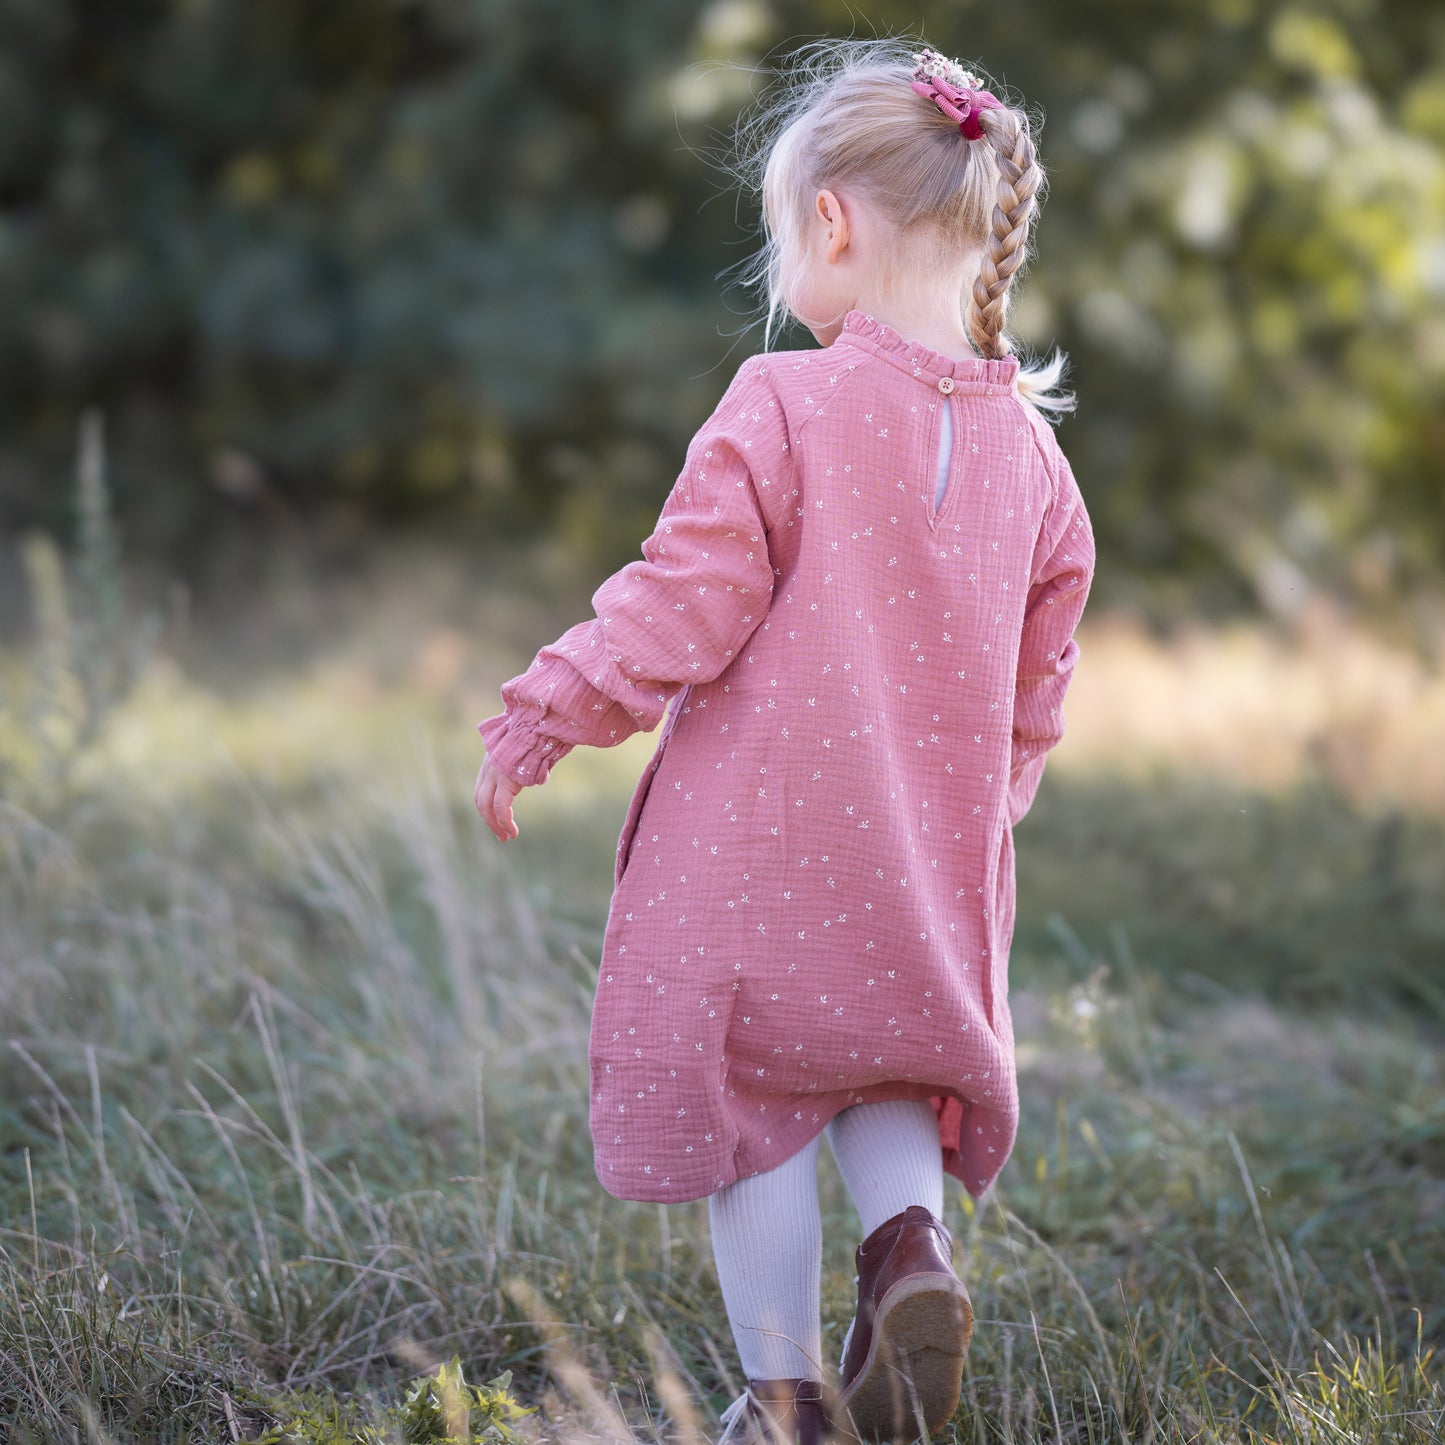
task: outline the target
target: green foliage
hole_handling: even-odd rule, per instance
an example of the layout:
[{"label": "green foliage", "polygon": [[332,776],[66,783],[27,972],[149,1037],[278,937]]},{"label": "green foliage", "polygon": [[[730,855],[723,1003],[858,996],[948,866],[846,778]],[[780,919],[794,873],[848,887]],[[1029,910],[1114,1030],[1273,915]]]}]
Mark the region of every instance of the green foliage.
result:
[{"label": "green foliage", "polygon": [[1350,1341],[1324,1359],[1316,1355],[1313,1369],[1294,1381],[1280,1381],[1274,1392],[1286,1428],[1279,1434],[1262,1436],[1261,1445],[1343,1445],[1367,1441],[1398,1442],[1403,1445],[1426,1441],[1438,1415],[1440,1388],[1432,1369],[1433,1350],[1419,1350],[1411,1360],[1389,1359],[1374,1340]]},{"label": "green foliage", "polygon": [[1041,143],[1052,186],[1017,316],[1028,341],[1070,351],[1083,409],[1063,430],[1108,556],[1100,593],[1171,610],[1259,605],[1288,615],[1318,589],[1345,592],[1385,612],[1429,581],[1445,556],[1437,499],[1445,451],[1445,25],[1435,0],[1124,0],[1101,7],[1037,0],[990,6],[829,0],[630,0],[622,7],[501,0],[211,0],[96,10],[79,0],[25,0],[0,15],[0,435],[0,528],[61,525],[50,477],[81,407],[100,403],[113,420],[117,483],[133,544],[200,578],[219,538],[256,545],[308,521],[342,527],[437,515],[471,538],[554,534],[592,573],[634,551],[697,425],[752,339],[732,340],[747,302],[719,296],[715,276],[751,243],[754,206],[724,197],[708,159],[757,85],[759,61],[799,36],[926,25],[931,42],[989,68],[1047,117]]},{"label": "green foliage", "polygon": [[[101,403],[113,421],[118,483],[133,539],[177,558],[187,543],[235,525],[239,512],[276,525],[325,503],[381,514],[441,501],[494,523],[513,509],[530,520],[575,477],[566,443],[598,435],[587,470],[620,500],[658,475],[651,430],[694,390],[682,378],[699,369],[676,345],[645,354],[697,306],[696,276],[684,303],[668,299],[677,255],[661,258],[662,286],[641,287],[653,260],[617,242],[616,211],[681,168],[661,110],[644,102],[684,43],[691,10],[660,0],[634,4],[626,26],[589,7],[364,0],[340,8],[313,0],[232,0],[135,6],[101,17],[80,0],[6,6],[0,22],[4,67],[0,137],[0,365],[8,379],[0,419],[8,448],[0,524],[59,526],[48,475],[81,401]],[[685,217],[708,184],[692,161],[676,213]],[[661,230],[694,231],[686,218]]]},{"label": "green foliage", "polygon": [[511,1372],[507,1371],[482,1386],[467,1384],[459,1361],[455,1356],[449,1365],[442,1365],[434,1376],[416,1381],[408,1391],[402,1410],[403,1440],[421,1445],[493,1445],[497,1441],[511,1445],[519,1439],[512,1423],[530,1413],[510,1396]]},{"label": "green foliage", "polygon": [[307,1391],[288,1397],[253,1392],[248,1402],[276,1417],[277,1425],[252,1441],[250,1445],[519,1445],[514,1422],[533,1412],[511,1397],[511,1371],[506,1371],[482,1386],[467,1383],[459,1357],[454,1357],[435,1372],[412,1381],[400,1406],[387,1410],[340,1401],[331,1392]]}]

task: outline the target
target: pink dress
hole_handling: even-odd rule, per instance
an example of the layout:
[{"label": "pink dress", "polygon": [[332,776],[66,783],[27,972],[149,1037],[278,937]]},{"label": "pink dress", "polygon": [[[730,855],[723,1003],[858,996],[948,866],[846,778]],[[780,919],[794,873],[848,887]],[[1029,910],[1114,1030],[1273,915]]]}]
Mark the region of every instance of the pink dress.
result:
[{"label": "pink dress", "polygon": [[[842,1109],[863,1101],[929,1098],[936,1109],[946,1169],[978,1194],[1007,1160],[1017,1128],[1017,1090],[1006,982],[1015,893],[1012,827],[1028,808],[1062,726],[1061,704],[1078,651],[1073,636],[1092,576],[1093,540],[1081,495],[1049,427],[1017,393],[1017,360],[951,359],[920,348],[857,311],[830,348],[750,358],[696,438],[643,557],[599,588],[594,619],[573,628],[502,689],[506,712],[480,725],[493,763],[519,784],[539,783],[574,744],[610,745],[669,716],[623,828],[592,1021],[590,1121],[599,1181],[617,1197],[672,1202],[694,1199],[785,1161]],[[954,437],[941,504],[934,506],[945,407]]]}]

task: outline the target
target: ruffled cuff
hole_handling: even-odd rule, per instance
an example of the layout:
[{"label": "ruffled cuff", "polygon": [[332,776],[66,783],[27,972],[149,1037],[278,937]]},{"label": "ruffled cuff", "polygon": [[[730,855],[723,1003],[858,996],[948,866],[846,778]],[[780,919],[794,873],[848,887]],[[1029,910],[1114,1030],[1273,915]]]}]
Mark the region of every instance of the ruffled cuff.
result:
[{"label": "ruffled cuff", "polygon": [[545,783],[554,764],[571,752],[572,746],[540,732],[539,726],[548,709],[538,704],[522,704],[478,724],[490,760],[499,772],[518,785],[525,786]]}]

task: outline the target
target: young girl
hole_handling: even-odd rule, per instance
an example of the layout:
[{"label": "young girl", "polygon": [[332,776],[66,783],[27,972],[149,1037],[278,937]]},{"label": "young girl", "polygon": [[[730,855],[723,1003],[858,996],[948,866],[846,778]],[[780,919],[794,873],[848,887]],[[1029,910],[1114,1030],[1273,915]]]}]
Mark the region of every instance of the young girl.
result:
[{"label": "young girl", "polygon": [[[1006,971],[1015,906],[1012,828],[1029,808],[1061,720],[1094,553],[1085,506],[1044,415],[1070,405],[1053,392],[1063,363],[1022,370],[1003,325],[1042,179],[1026,117],[942,55],[888,39],[813,48],[791,74],[761,146],[768,318],[787,312],[809,328],[822,349],[765,354],[746,361],[694,441],[643,557],[600,586],[594,619],[575,626],[502,689],[506,711],[480,726],[489,752],[476,786],[476,806],[500,840],[516,837],[512,800],[580,743],[606,747],[668,718],[622,831],[591,1031],[591,1128],[598,1179],[619,1198],[672,1202],[707,1196],[722,1294],[749,1388],[727,1415],[808,1445],[837,1429],[889,1440],[939,1428],[955,1410],[973,1318],[942,1221],[944,1170],[977,1195],[994,1181],[1015,1140],[1017,1095]],[[817,1142],[825,1132],[862,1220],[858,1300],[834,1400],[821,1354]]]}]

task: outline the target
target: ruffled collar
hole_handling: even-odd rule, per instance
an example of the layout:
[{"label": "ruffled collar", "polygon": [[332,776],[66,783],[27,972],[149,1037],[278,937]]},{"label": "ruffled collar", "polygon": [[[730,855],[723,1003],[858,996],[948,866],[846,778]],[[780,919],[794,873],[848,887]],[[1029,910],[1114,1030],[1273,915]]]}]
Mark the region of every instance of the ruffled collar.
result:
[{"label": "ruffled collar", "polygon": [[1014,356],[997,359],[948,357],[906,339],[890,327],[859,310],[852,310],[845,318],[842,331],[833,345],[852,344],[868,350],[920,380],[934,386],[945,376],[954,380],[953,390],[969,393],[990,394],[1013,387],[1019,371],[1019,359]]}]

